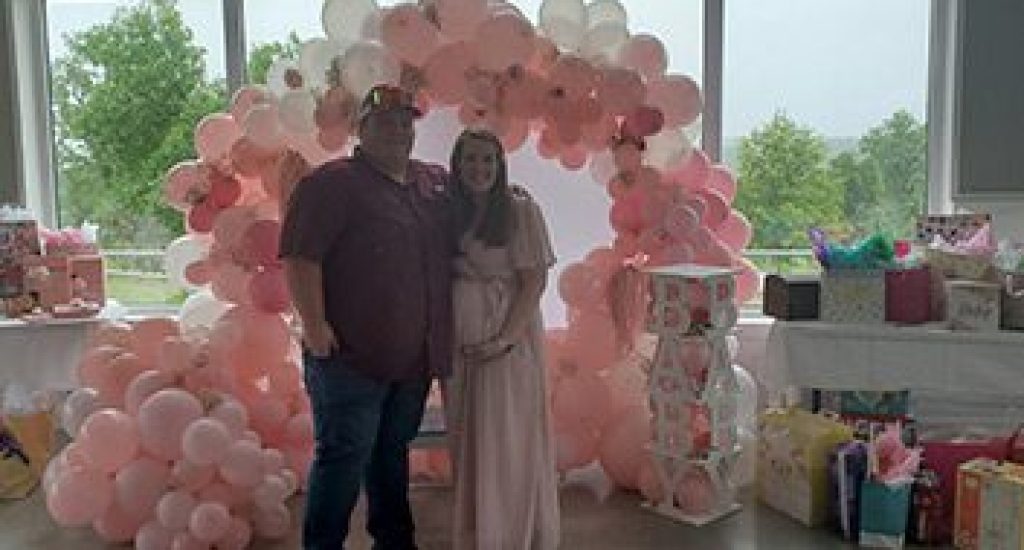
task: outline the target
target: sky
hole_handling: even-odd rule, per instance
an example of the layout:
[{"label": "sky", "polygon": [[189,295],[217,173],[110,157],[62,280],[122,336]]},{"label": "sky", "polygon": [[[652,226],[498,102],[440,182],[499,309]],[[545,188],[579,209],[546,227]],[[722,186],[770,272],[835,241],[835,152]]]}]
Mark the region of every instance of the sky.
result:
[{"label": "sky", "polygon": [[[723,100],[723,134],[726,140],[747,134],[781,110],[827,137],[857,137],[901,108],[924,120],[927,77],[928,0],[793,0],[767,2],[762,0],[726,0]],[[509,156],[510,179],[528,188],[544,210],[558,260],[541,304],[548,326],[564,326],[564,307],[557,294],[557,278],[562,269],[596,247],[610,244],[614,235],[607,220],[610,203],[603,186],[596,184],[587,171],[571,172],[538,157],[531,143]],[[701,80],[701,0],[621,0],[628,14],[630,32],[651,34],[663,41],[669,56],[669,72],[687,74]],[[304,39],[323,36],[320,22],[321,0],[287,0],[258,0],[246,0],[246,31],[249,44],[285,39],[292,30]],[[59,36],[65,32],[108,20],[116,4],[122,5],[136,0],[49,0],[51,55],[59,56],[64,49]],[[211,76],[223,76],[222,0],[178,0],[186,22],[209,53],[207,61]],[[454,113],[438,109],[419,123],[415,157],[445,163],[458,128]],[[514,4],[535,21],[542,0],[514,0]]]}]

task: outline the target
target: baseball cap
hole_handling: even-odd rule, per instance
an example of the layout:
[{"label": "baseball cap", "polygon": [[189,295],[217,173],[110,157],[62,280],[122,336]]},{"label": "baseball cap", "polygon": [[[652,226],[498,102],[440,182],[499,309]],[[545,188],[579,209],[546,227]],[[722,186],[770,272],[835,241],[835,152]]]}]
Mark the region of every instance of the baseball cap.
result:
[{"label": "baseball cap", "polygon": [[422,116],[422,112],[416,105],[412,94],[396,86],[385,84],[379,84],[374,86],[368,91],[361,104],[356,117],[357,121],[373,112],[381,112],[393,109],[409,109],[416,118]]}]

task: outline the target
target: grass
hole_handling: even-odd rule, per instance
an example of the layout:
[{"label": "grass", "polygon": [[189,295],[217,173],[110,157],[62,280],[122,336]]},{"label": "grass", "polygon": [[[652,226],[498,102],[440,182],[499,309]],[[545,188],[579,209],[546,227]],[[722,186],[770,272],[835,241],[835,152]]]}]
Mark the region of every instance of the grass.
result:
[{"label": "grass", "polygon": [[187,296],[186,292],[165,279],[153,279],[130,276],[108,274],[106,280],[108,298],[116,300],[123,305],[156,304],[181,305]]}]

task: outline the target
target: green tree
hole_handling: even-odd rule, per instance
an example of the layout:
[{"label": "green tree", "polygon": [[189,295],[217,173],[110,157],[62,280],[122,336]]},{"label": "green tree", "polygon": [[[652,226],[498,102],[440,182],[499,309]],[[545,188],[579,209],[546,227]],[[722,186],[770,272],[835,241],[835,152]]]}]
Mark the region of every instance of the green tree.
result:
[{"label": "green tree", "polygon": [[147,0],[139,4],[118,9],[110,21],[64,37],[69,53],[55,62],[53,80],[62,221],[67,224],[87,219],[101,224],[104,246],[157,246],[182,232],[181,214],[165,206],[162,196],[163,175],[175,162],[194,157],[193,130],[203,115],[226,108],[224,84],[205,79],[204,49],[196,45],[173,0]]},{"label": "green tree", "polygon": [[257,84],[266,84],[268,70],[275,60],[282,58],[297,58],[301,41],[293,30],[284,43],[276,41],[255,46],[250,53],[247,67],[248,81]]},{"label": "green tree", "polygon": [[806,230],[812,226],[821,226],[833,231],[843,228],[843,191],[829,175],[825,140],[810,129],[799,125],[783,113],[776,113],[771,120],[742,139],[740,145],[738,178],[740,182],[735,207],[746,214],[755,229],[752,248],[807,248]]},{"label": "green tree", "polygon": [[909,113],[900,110],[861,137],[856,152],[840,154],[831,161],[830,168],[833,177],[845,190],[844,212],[850,225],[862,234],[882,230],[899,237],[909,235],[916,217],[925,211],[927,176],[926,160],[927,142],[926,128]]}]

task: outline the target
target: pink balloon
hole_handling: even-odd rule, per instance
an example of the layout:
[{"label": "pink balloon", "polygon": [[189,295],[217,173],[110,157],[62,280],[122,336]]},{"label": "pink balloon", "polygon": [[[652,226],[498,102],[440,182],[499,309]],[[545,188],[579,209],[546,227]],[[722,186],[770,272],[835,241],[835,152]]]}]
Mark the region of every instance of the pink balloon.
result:
[{"label": "pink balloon", "polygon": [[100,408],[99,394],[95,389],[88,387],[79,387],[72,391],[65,400],[62,409],[62,427],[71,438],[76,438],[81,426],[90,415]]},{"label": "pink balloon", "polygon": [[196,361],[196,351],[191,343],[181,338],[165,338],[163,342],[160,344],[157,356],[156,366],[160,371],[172,376],[181,374],[191,369]]},{"label": "pink balloon", "polygon": [[252,275],[243,267],[236,264],[221,265],[212,275],[211,282],[211,291],[218,300],[226,303],[240,305],[251,305],[251,294],[248,289]]},{"label": "pink balloon", "polygon": [[399,58],[415,66],[422,66],[437,47],[440,41],[440,36],[435,27],[427,21],[420,7],[411,4],[395,6],[384,13],[381,23],[381,35],[383,43]]},{"label": "pink balloon", "polygon": [[212,464],[218,462],[225,456],[232,441],[229,431],[220,421],[209,418],[200,418],[188,426],[184,432],[182,442],[185,458],[198,465]]},{"label": "pink balloon", "polygon": [[161,525],[173,532],[181,531],[188,528],[191,516],[198,503],[191,493],[181,490],[174,490],[164,494],[158,502],[156,510],[156,516],[159,520]]},{"label": "pink balloon", "polygon": [[619,64],[626,68],[635,70],[648,79],[660,77],[665,73],[668,65],[667,52],[659,39],[649,34],[638,34],[629,38],[619,51]]},{"label": "pink balloon", "polygon": [[607,421],[608,409],[604,406],[610,399],[610,389],[596,373],[579,371],[575,375],[565,377],[560,383],[553,396],[551,412],[556,429],[563,427],[570,430],[586,428],[597,430],[601,429]]},{"label": "pink balloon", "polygon": [[192,232],[202,234],[209,233],[213,226],[219,211],[213,203],[204,200],[192,206],[187,213],[187,223],[188,227]]},{"label": "pink balloon", "polygon": [[226,506],[218,502],[202,502],[196,506],[191,515],[189,526],[190,533],[197,539],[203,542],[211,543],[227,534],[230,527],[231,516]]},{"label": "pink balloon", "polygon": [[242,123],[249,111],[253,106],[266,103],[272,99],[267,90],[259,86],[249,85],[241,88],[237,91],[232,99],[231,114],[239,125]]},{"label": "pink balloon", "polygon": [[588,151],[583,145],[578,143],[578,144],[565,148],[560,157],[560,162],[565,169],[573,171],[579,170],[585,166],[589,155]]},{"label": "pink balloon", "polygon": [[288,509],[284,504],[278,504],[268,509],[258,508],[254,514],[253,519],[256,533],[263,537],[273,539],[283,538],[290,531],[291,525],[291,514]]},{"label": "pink balloon", "polygon": [[197,193],[202,187],[202,173],[199,162],[194,161],[184,161],[171,168],[164,180],[164,198],[171,206],[180,211],[187,211],[197,197]]},{"label": "pink balloon", "polygon": [[277,106],[271,103],[254,105],[247,113],[243,125],[245,137],[258,148],[268,153],[278,151],[284,144],[284,132],[279,123],[279,114]]},{"label": "pink balloon", "polygon": [[572,101],[587,97],[592,91],[598,80],[598,74],[592,65],[582,58],[571,55],[560,55],[552,66],[548,77],[549,87],[551,97],[565,98]]},{"label": "pink balloon", "polygon": [[473,36],[479,24],[483,22],[489,15],[486,0],[435,0],[434,4],[438,24],[445,35],[455,40],[468,38]]},{"label": "pink balloon", "polygon": [[757,267],[751,262],[745,258],[741,258],[739,266],[743,270],[736,276],[736,303],[741,304],[751,299],[757,295],[760,290],[761,278]]},{"label": "pink balloon", "polygon": [[171,472],[170,482],[171,486],[185,491],[196,491],[209,484],[213,479],[216,473],[216,467],[212,465],[197,465],[183,458],[174,462]]},{"label": "pink balloon", "polygon": [[262,270],[253,275],[249,282],[249,290],[251,302],[255,308],[267,313],[282,313],[289,309],[291,302],[291,298],[282,268],[276,267],[270,267]]},{"label": "pink balloon", "polygon": [[128,351],[123,347],[110,345],[99,345],[87,351],[79,362],[77,372],[79,380],[83,386],[88,387],[97,388],[102,378],[106,376],[105,372],[108,368],[109,363],[116,357]]},{"label": "pink balloon", "polygon": [[424,67],[424,74],[430,95],[441,104],[452,105],[459,103],[468,96],[468,83],[466,77],[467,72],[478,63],[476,49],[466,42],[454,42],[440,47],[432,55]]},{"label": "pink balloon", "polygon": [[556,466],[559,472],[565,472],[569,470],[585,466],[595,459],[599,442],[598,432],[590,427],[583,424],[583,426],[561,426],[556,430],[554,435],[556,458]]},{"label": "pink balloon", "polygon": [[717,230],[725,221],[729,216],[731,211],[727,201],[717,190],[709,189],[704,189],[698,193],[706,201],[707,209],[701,219],[701,224],[712,230]]},{"label": "pink balloon", "polygon": [[241,130],[237,122],[231,115],[218,113],[208,115],[200,121],[195,130],[195,147],[201,159],[214,164],[224,158],[230,150],[232,145],[241,137]]},{"label": "pink balloon", "polygon": [[570,330],[568,335],[567,348],[568,355],[578,368],[594,371],[603,370],[612,364],[619,356],[617,332],[608,313],[597,308],[592,307],[584,310],[570,322]]},{"label": "pink balloon", "polygon": [[167,488],[171,473],[166,463],[144,456],[135,459],[122,468],[116,475],[114,479],[114,486],[117,503],[123,510],[140,518],[146,518],[153,514],[157,504]]},{"label": "pink balloon", "polygon": [[513,12],[502,12],[491,16],[478,25],[475,38],[480,68],[488,71],[501,72],[515,65],[524,65],[533,54],[535,32],[531,23]]},{"label": "pink balloon", "polygon": [[143,520],[122,510],[118,505],[114,504],[107,508],[105,513],[93,522],[93,528],[104,541],[112,543],[119,543],[132,541],[143,522]]},{"label": "pink balloon", "polygon": [[693,79],[684,75],[669,75],[648,81],[647,88],[647,104],[660,110],[664,116],[664,126],[671,128],[692,124],[703,111],[703,103],[699,87]]},{"label": "pink balloon", "polygon": [[264,394],[249,401],[250,423],[253,429],[257,431],[265,441],[275,441],[281,438],[285,429],[285,424],[289,417],[288,407],[282,400],[271,394]]},{"label": "pink balloon", "polygon": [[246,256],[256,265],[267,266],[281,264],[278,258],[281,227],[280,221],[272,220],[258,220],[248,226],[242,235],[241,244],[247,252]]},{"label": "pink balloon", "polygon": [[93,348],[103,346],[113,346],[122,348],[126,348],[130,347],[131,341],[131,327],[124,323],[108,322],[104,322],[94,331],[89,340],[89,347]]},{"label": "pink balloon", "polygon": [[582,262],[577,262],[566,267],[562,272],[558,281],[558,293],[566,304],[580,306],[602,294],[605,288],[605,282],[602,273],[593,266]]},{"label": "pink balloon", "polygon": [[314,434],[312,417],[310,413],[300,413],[290,418],[287,423],[285,430],[286,440],[290,445],[297,446],[308,446],[313,442]]},{"label": "pink balloon", "polygon": [[639,484],[639,477],[645,446],[651,441],[652,433],[649,417],[646,407],[639,406],[614,420],[602,435],[599,453],[600,462],[606,473],[617,486],[629,489],[637,489]]},{"label": "pink balloon", "polygon": [[180,329],[176,320],[166,317],[151,317],[138,321],[132,325],[132,350],[146,366],[151,366],[155,364],[161,345],[167,337],[175,338],[180,336]]},{"label": "pink balloon", "polygon": [[166,459],[176,459],[182,456],[182,435],[188,426],[203,415],[202,405],[192,394],[180,389],[171,388],[161,390],[150,396],[140,405],[138,413],[138,423],[143,447],[155,456]]},{"label": "pink balloon", "polygon": [[248,414],[245,406],[238,401],[233,399],[228,399],[219,404],[210,412],[209,416],[222,422],[229,431],[233,438],[238,438],[248,428]]},{"label": "pink balloon", "polygon": [[241,196],[242,192],[242,186],[240,181],[233,176],[224,174],[218,171],[214,171],[211,177],[211,183],[210,192],[207,198],[216,208],[221,209],[229,207],[235,204]]},{"label": "pink balloon", "polygon": [[217,502],[230,509],[234,509],[238,508],[247,500],[249,488],[243,488],[230,485],[224,481],[217,480],[201,488],[197,496],[200,501],[213,502]]},{"label": "pink balloon", "polygon": [[741,251],[750,243],[753,231],[750,223],[743,214],[733,209],[726,219],[715,231],[725,244],[736,251]]},{"label": "pink balloon", "polygon": [[695,193],[703,189],[710,174],[710,161],[704,152],[698,149],[692,149],[679,165],[672,167],[664,173],[667,181],[679,185],[690,192]]},{"label": "pink balloon", "polygon": [[708,175],[706,182],[707,187],[718,191],[725,199],[727,203],[731,204],[735,198],[737,190],[737,185],[733,174],[727,166],[720,164],[712,166]]},{"label": "pink balloon", "polygon": [[144,364],[136,354],[128,352],[116,356],[106,365],[106,369],[100,372],[100,377],[96,382],[96,387],[101,402],[108,406],[122,407],[126,390],[130,384],[145,368]]},{"label": "pink balloon", "polygon": [[644,102],[646,91],[643,81],[635,71],[629,69],[617,67],[609,67],[602,70],[600,79],[597,86],[597,97],[602,104],[606,112],[612,115],[624,116],[632,112]]},{"label": "pink balloon", "polygon": [[243,550],[248,547],[252,537],[252,529],[248,522],[238,517],[232,517],[227,532],[222,538],[217,541],[215,545],[218,550]]},{"label": "pink balloon", "polygon": [[710,477],[702,467],[692,467],[684,474],[675,492],[675,497],[683,512],[692,515],[701,515],[706,514],[714,510],[718,503],[716,493]]},{"label": "pink balloon", "polygon": [[226,455],[220,464],[219,471],[222,478],[230,484],[241,487],[252,487],[258,484],[262,477],[262,454],[259,446],[247,441],[236,441],[228,450]]},{"label": "pink balloon", "polygon": [[609,221],[613,229],[620,233],[636,234],[643,230],[644,223],[641,200],[642,198],[638,192],[626,192],[625,194],[614,201],[609,212]]},{"label": "pink balloon", "polygon": [[157,520],[150,520],[142,525],[135,536],[135,548],[138,550],[170,550],[173,539],[173,532],[164,527]]},{"label": "pink balloon", "polygon": [[86,419],[78,434],[78,442],[82,447],[87,462],[98,471],[109,474],[115,472],[134,458],[139,448],[138,436],[134,419],[117,409],[107,408],[95,412]]},{"label": "pink balloon", "polygon": [[268,374],[269,391],[276,396],[283,399],[287,399],[302,390],[302,374],[299,367],[293,362],[284,362],[277,368],[271,370]]},{"label": "pink balloon", "polygon": [[58,524],[65,527],[72,527],[86,525],[103,515],[113,500],[113,486],[108,475],[86,468],[68,468],[59,475],[47,497],[47,509]]},{"label": "pink balloon", "polygon": [[288,487],[285,481],[277,475],[266,475],[263,479],[252,491],[253,501],[259,508],[270,508],[278,504],[283,503],[288,494]]},{"label": "pink balloon", "polygon": [[646,106],[640,106],[627,115],[623,122],[622,129],[624,134],[632,136],[643,137],[651,136],[661,131],[665,122],[664,116],[658,108]]},{"label": "pink balloon", "polygon": [[635,173],[641,168],[642,162],[642,153],[639,143],[633,140],[625,140],[620,142],[613,144],[612,153],[615,164],[620,173]]},{"label": "pink balloon", "polygon": [[638,484],[640,492],[646,501],[656,504],[660,503],[665,497],[665,492],[652,457],[648,456],[642,460],[638,477]]},{"label": "pink balloon", "polygon": [[170,550],[210,550],[211,546],[207,543],[197,539],[188,532],[182,532],[174,535]]}]

